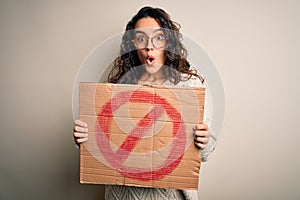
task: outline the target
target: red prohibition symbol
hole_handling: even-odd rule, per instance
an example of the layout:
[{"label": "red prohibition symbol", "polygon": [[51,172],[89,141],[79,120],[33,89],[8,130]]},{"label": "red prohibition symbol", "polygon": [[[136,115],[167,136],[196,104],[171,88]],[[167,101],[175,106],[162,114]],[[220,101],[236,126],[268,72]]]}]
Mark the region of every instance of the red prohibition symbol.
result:
[{"label": "red prohibition symbol", "polygon": [[[136,180],[145,181],[158,180],[171,173],[180,164],[185,150],[186,140],[186,130],[181,115],[166,99],[154,94],[144,91],[134,90],[136,91],[127,91],[119,93],[105,103],[98,113],[97,120],[97,144],[100,151],[104,158],[112,168],[118,171],[122,176]],[[156,121],[165,111],[173,123],[173,127],[172,134],[173,132],[172,148],[168,156],[163,164],[154,170],[135,167],[124,166],[124,162],[130,154],[135,146],[150,128],[154,125]],[[126,103],[132,103],[146,103],[154,105],[152,109],[144,116],[130,132],[117,150],[113,151],[110,145],[110,136],[109,132],[110,130],[114,112]]]}]

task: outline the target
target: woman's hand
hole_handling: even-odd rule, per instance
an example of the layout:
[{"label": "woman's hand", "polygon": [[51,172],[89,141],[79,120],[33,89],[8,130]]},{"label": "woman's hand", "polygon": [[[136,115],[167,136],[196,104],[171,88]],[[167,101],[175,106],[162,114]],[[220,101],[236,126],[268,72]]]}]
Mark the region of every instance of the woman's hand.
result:
[{"label": "woman's hand", "polygon": [[87,124],[80,120],[76,120],[75,122],[74,131],[73,135],[75,143],[78,145],[87,141],[88,139],[88,131]]},{"label": "woman's hand", "polygon": [[206,148],[209,140],[210,135],[209,132],[209,128],[207,124],[199,124],[195,126],[194,131],[194,141],[195,145],[201,149],[202,150]]}]

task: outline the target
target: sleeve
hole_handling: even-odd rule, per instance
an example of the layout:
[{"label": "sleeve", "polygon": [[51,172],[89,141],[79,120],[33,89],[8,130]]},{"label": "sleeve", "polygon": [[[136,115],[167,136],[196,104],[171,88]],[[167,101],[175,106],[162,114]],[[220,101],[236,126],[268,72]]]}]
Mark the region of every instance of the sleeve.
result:
[{"label": "sleeve", "polygon": [[212,100],[211,94],[208,87],[199,80],[200,79],[196,77],[192,77],[186,82],[186,86],[193,87],[203,87],[203,85],[206,89],[205,97],[204,114],[204,123],[208,124],[210,135],[209,141],[207,147],[203,150],[201,152],[201,161],[203,162],[207,161],[209,156],[214,150],[217,139],[217,136],[215,132],[214,132],[210,129],[211,125],[212,115],[213,111]]},{"label": "sleeve", "polygon": [[204,123],[208,124],[210,136],[209,141],[207,147],[203,150],[201,152],[201,158],[202,162],[208,161],[207,160],[209,156],[214,150],[217,139],[217,136],[215,132],[210,128],[211,126],[212,115],[213,111],[212,100],[211,95],[209,91],[209,88],[206,87],[205,103],[204,116]]}]

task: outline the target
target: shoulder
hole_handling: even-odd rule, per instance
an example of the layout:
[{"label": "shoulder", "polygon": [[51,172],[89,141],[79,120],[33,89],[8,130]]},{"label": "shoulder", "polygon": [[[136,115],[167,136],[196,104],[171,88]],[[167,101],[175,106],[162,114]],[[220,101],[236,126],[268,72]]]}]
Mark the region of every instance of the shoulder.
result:
[{"label": "shoulder", "polygon": [[189,78],[189,75],[185,74],[182,74],[182,79],[177,85],[181,86],[192,87],[204,87],[204,85],[198,77],[194,76],[194,75]]}]

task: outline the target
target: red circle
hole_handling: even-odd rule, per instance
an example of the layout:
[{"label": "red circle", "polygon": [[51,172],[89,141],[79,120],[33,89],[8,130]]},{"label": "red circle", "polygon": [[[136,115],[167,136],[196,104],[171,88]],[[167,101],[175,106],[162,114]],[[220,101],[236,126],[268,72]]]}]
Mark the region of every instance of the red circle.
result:
[{"label": "red circle", "polygon": [[[117,170],[121,174],[126,177],[142,181],[158,180],[171,173],[180,163],[185,150],[186,138],[185,127],[180,114],[167,100],[155,94],[144,91],[127,91],[119,93],[104,104],[97,117],[97,142],[99,150],[111,167]],[[110,137],[109,133],[114,111],[127,102],[149,103],[162,108],[170,118],[173,123],[173,134],[174,138],[172,142],[173,146],[164,164],[159,169],[151,171],[135,167],[124,166],[123,163],[127,158],[134,147],[134,144],[140,139],[143,128],[151,125],[151,121],[148,121],[147,115],[138,123],[137,130],[138,133],[134,133],[126,138],[125,145],[121,145],[117,151],[113,152],[110,145]],[[152,123],[155,122],[152,118]]]}]

